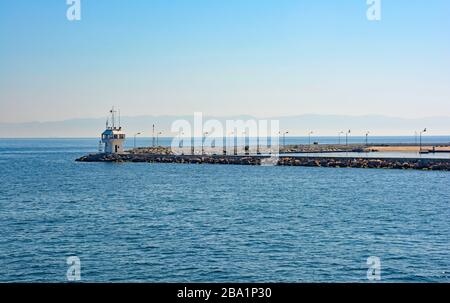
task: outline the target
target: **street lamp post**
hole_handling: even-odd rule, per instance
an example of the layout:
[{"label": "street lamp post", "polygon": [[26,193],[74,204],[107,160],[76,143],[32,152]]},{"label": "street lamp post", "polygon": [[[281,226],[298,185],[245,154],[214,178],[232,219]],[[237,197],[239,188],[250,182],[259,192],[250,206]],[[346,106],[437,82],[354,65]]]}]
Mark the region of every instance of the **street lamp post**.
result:
[{"label": "street lamp post", "polygon": [[247,130],[246,130],[242,132],[242,134],[244,137],[243,144],[244,142],[244,152],[247,156]]},{"label": "street lamp post", "polygon": [[286,147],[286,143],[285,138],[286,134],[289,134],[289,131],[286,131],[282,133],[283,139],[283,148],[285,148]]},{"label": "street lamp post", "polygon": [[159,146],[159,135],[162,135],[163,133],[164,132],[160,131],[158,133],[157,131],[156,141],[156,145]]},{"label": "street lamp post", "polygon": [[203,134],[202,141],[202,155],[204,155],[204,140],[205,140],[207,135],[209,134],[208,132],[204,132]]},{"label": "street lamp post", "polygon": [[222,143],[223,155],[227,155],[227,138],[228,138],[226,133],[221,136],[223,136],[222,139]]},{"label": "street lamp post", "polygon": [[346,146],[348,146],[348,137],[351,132],[351,130],[348,130],[346,133]]},{"label": "street lamp post", "polygon": [[155,124],[153,124],[152,129],[152,146],[155,147]]},{"label": "street lamp post", "polygon": [[141,135],[141,132],[137,132],[139,133],[135,133],[134,136],[134,149],[136,149],[136,137],[139,135]]},{"label": "street lamp post", "polygon": [[367,147],[368,145],[368,137],[370,133],[368,130],[365,135],[365,140],[366,138],[365,143]]},{"label": "street lamp post", "polygon": [[310,146],[311,144],[311,136],[313,133],[313,131],[310,131],[308,134],[308,140]]},{"label": "street lamp post", "polygon": [[184,134],[185,133],[180,130],[179,133],[179,147],[180,149],[183,148],[183,142],[184,144],[182,137],[183,139]]},{"label": "street lamp post", "polygon": [[257,142],[256,150],[256,154],[259,155],[261,154],[260,149],[260,135],[259,132],[256,139],[257,140],[256,144]]},{"label": "street lamp post", "polygon": [[420,132],[420,137],[419,142],[420,140],[420,146],[419,153],[423,152],[422,151],[422,137],[423,133],[426,133],[427,132],[427,128],[424,129],[424,130]]},{"label": "street lamp post", "polygon": [[341,142],[341,135],[344,134],[344,131],[340,131],[338,134],[338,143],[340,146]]},{"label": "street lamp post", "polygon": [[233,155],[235,155],[236,157],[237,153],[237,135],[236,137],[237,132],[236,131],[232,131],[231,134],[232,136],[233,134]]}]

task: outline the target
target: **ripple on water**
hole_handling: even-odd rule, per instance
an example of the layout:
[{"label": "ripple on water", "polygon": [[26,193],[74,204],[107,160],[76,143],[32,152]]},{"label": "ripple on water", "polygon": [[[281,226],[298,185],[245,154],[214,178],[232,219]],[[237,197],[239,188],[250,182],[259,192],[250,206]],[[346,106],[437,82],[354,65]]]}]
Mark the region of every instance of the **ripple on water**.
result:
[{"label": "ripple on water", "polygon": [[10,150],[0,141],[2,173],[0,177],[0,218],[3,234],[0,240],[0,281],[64,281],[67,269],[66,256],[77,255],[82,259],[82,278],[86,281],[161,281],[174,282],[279,281],[283,282],[344,281],[366,281],[367,256],[381,257],[383,281],[408,282],[448,282],[450,269],[450,231],[448,227],[450,188],[450,173],[433,172],[291,167],[256,167],[200,165],[130,164],[120,165],[75,163],[73,159],[85,153],[84,149],[74,153],[74,145],[54,140],[45,144],[53,144],[57,152],[37,154],[24,148],[19,151]]}]

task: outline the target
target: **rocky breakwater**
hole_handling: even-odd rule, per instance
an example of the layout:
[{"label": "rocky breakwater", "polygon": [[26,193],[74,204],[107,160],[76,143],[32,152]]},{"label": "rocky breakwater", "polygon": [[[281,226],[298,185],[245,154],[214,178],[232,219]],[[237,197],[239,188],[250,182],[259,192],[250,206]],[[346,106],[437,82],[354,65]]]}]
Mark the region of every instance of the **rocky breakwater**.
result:
[{"label": "rocky breakwater", "polygon": [[170,147],[156,146],[154,147],[139,147],[137,148],[131,149],[126,153],[137,154],[148,154],[167,155],[171,155],[172,153],[171,149]]},{"label": "rocky breakwater", "polygon": [[286,145],[285,147],[281,146],[280,149],[280,153],[322,153],[343,152],[361,152],[366,151],[366,146],[358,144],[351,144],[347,145],[339,144],[312,144],[310,145]]},{"label": "rocky breakwater", "polygon": [[424,159],[382,158],[375,159],[371,158],[364,158],[324,157],[295,157],[285,156],[280,158],[274,162],[271,162],[268,157],[260,156],[232,156],[210,155],[167,155],[147,154],[143,153],[139,154],[91,154],[75,160],[81,162],[112,162],[116,163],[127,162],[154,163],[175,163],[198,164],[220,164],[243,165],[261,165],[270,163],[281,166],[327,167],[340,168],[373,168],[396,169],[436,170],[445,171],[450,171],[450,159]]},{"label": "rocky breakwater", "polygon": [[124,162],[147,163],[175,163],[198,164],[222,164],[245,165],[260,165],[262,160],[266,157],[246,156],[235,156],[199,155],[167,155],[163,154],[159,155],[155,154],[133,154],[91,154],[77,159],[78,162],[107,162],[120,163]]},{"label": "rocky breakwater", "polygon": [[450,159],[424,159],[380,158],[376,159],[370,158],[351,158],[329,157],[283,157],[278,160],[278,165],[287,166],[298,166],[321,167],[348,168],[372,168],[395,169],[433,170],[450,171]]}]

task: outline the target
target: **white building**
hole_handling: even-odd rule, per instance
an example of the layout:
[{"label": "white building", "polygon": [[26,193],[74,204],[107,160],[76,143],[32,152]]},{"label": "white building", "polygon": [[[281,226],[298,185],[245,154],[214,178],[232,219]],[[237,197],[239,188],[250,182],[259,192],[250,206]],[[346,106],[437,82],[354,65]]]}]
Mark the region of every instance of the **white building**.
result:
[{"label": "white building", "polygon": [[116,112],[113,107],[110,112],[111,116],[111,126],[108,118],[106,125],[106,130],[102,134],[101,138],[101,142],[104,143],[104,152],[111,154],[124,153],[124,149],[123,147],[125,139],[125,134],[122,130],[122,128],[120,125],[120,116],[119,114],[118,124],[116,127]]}]

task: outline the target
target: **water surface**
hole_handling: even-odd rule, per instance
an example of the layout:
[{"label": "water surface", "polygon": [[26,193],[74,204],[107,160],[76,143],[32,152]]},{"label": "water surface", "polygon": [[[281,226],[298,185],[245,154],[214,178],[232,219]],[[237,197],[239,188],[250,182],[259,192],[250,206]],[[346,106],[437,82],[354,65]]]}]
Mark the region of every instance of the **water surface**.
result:
[{"label": "water surface", "polygon": [[268,167],[129,163],[121,164],[73,162],[75,158],[96,150],[96,139],[0,140],[0,223],[2,234],[0,238],[0,281],[66,281],[66,257],[76,255],[82,260],[82,281],[215,282],[231,281],[272,282],[366,281],[368,256],[379,256],[382,263],[382,282],[450,282],[450,229],[449,225],[450,173],[394,170],[346,169],[298,167]]}]

